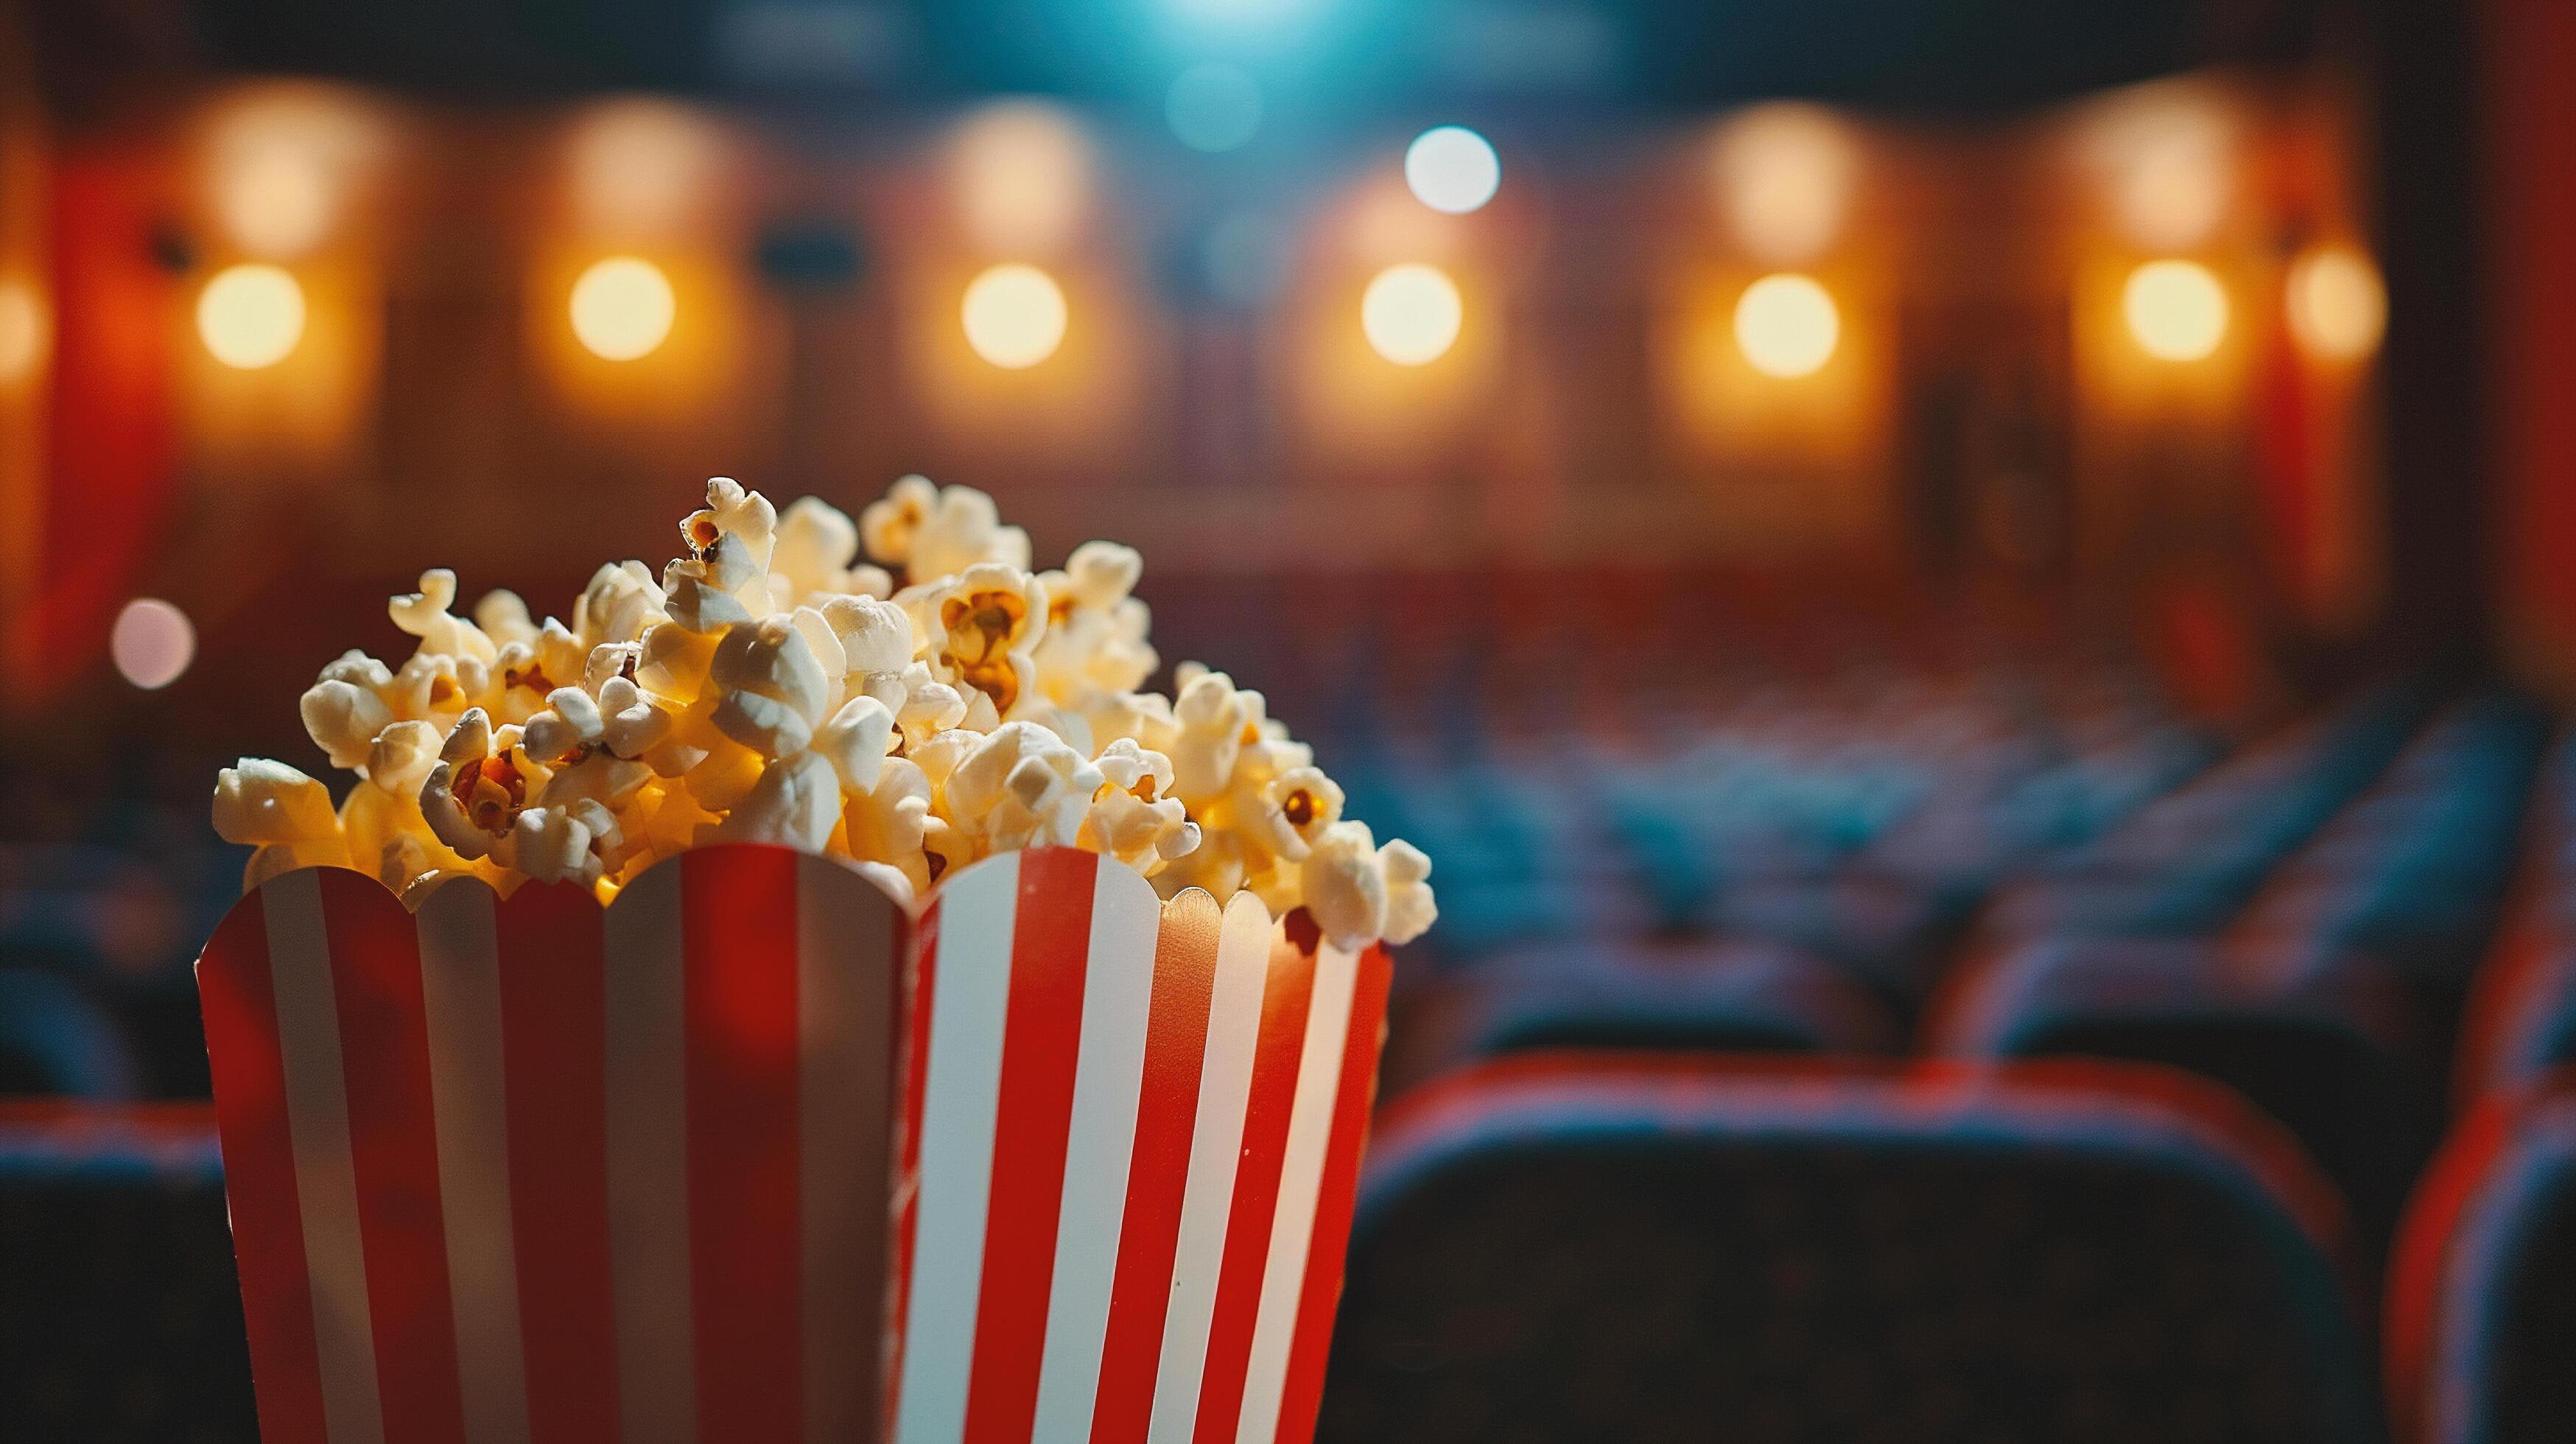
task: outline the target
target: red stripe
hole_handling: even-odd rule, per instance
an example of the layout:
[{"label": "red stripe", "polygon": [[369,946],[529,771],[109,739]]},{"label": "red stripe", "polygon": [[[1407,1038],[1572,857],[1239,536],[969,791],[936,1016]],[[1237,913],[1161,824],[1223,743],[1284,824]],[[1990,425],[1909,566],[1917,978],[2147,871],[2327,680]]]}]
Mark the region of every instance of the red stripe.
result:
[{"label": "red stripe", "polygon": [[[887,1075],[883,1103],[898,1118],[902,1115],[908,1063],[903,1052],[901,1028],[909,1016],[905,960],[909,919],[901,905],[888,905],[883,946],[882,1013],[872,1015],[871,1024],[879,1029]],[[864,1236],[861,1244],[872,1252],[861,1261],[860,1289],[881,1306],[876,1323],[877,1359],[862,1361],[882,1367],[891,1354],[896,1314],[891,1254],[898,1245],[889,1218],[878,1215],[879,1232]],[[899,1123],[880,1119],[872,1136],[873,1150],[865,1159],[870,1171],[853,1185],[870,1190],[886,1190],[889,1201],[899,1197],[900,1144],[894,1135]],[[879,1418],[892,1391],[889,1374],[863,1375],[847,1416],[859,1427],[872,1418]]]},{"label": "red stripe", "polygon": [[306,1265],[261,893],[253,892],[232,907],[200,956],[197,975],[261,1434],[267,1444],[324,1444],[325,1432],[310,1284]]},{"label": "red stripe", "polygon": [[1211,897],[1193,889],[1165,906],[1158,942],[1138,1119],[1091,1435],[1096,1444],[1143,1439],[1150,1423],[1155,1376],[1170,1293],[1206,1044],[1222,915]]},{"label": "red stripe", "polygon": [[1313,984],[1315,957],[1287,940],[1283,932],[1274,940],[1238,1169],[1230,1209],[1194,1435],[1199,1444],[1222,1444],[1233,1436],[1242,1399],[1289,1127]]},{"label": "red stripe", "polygon": [[613,1444],[618,1406],[612,1313],[613,1287],[607,1229],[604,949],[602,911],[590,892],[572,884],[524,884],[498,910],[497,934],[508,1162],[530,1437],[534,1444]]},{"label": "red stripe", "polygon": [[2514,1139],[2514,1125],[2540,1094],[2525,1089],[2486,1094],[2454,1129],[2410,1196],[2392,1248],[2382,1313],[2383,1386],[2395,1436],[2402,1441],[2430,1437],[2434,1384],[2431,1371],[2452,1241],[2462,1219]]},{"label": "red stripe", "polygon": [[1383,948],[1372,947],[1360,957],[1348,1033],[1281,1402],[1275,1444],[1306,1444],[1314,1434],[1355,1204],[1359,1165],[1366,1143],[1392,967]]},{"label": "red stripe", "polygon": [[463,1439],[464,1427],[440,1192],[425,1006],[416,932],[410,915],[371,876],[330,868],[318,874],[340,1038],[354,1178],[386,1444],[440,1444]]},{"label": "red stripe", "polygon": [[1000,1444],[1031,1437],[1068,1147],[1072,1096],[1077,1070],[1097,855],[1077,849],[1040,848],[1020,854],[1009,987],[970,1394],[964,1428],[966,1444]]},{"label": "red stripe", "polygon": [[935,900],[915,929],[911,948],[898,956],[907,975],[909,999],[903,1030],[898,1040],[898,1067],[902,1090],[900,1105],[889,1283],[881,1438],[893,1438],[911,1286],[920,1174],[920,1141],[925,1101],[928,1042],[936,968],[939,907]]},{"label": "red stripe", "polygon": [[683,858],[682,909],[689,1204],[698,1419],[701,1438],[729,1441],[802,1440],[796,892],[796,854],[783,848],[738,846],[690,852]]}]

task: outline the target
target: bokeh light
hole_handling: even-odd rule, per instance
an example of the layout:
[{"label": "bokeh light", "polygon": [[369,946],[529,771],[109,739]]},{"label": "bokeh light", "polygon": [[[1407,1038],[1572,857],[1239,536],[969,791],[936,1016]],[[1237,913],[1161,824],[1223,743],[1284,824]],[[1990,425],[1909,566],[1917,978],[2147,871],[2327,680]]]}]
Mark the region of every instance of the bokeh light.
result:
[{"label": "bokeh light", "polygon": [[2352,246],[2335,244],[2312,248],[2295,261],[2287,279],[2285,302],[2291,331],[2305,352],[2325,360],[2348,361],[2361,359],[2375,351],[2384,333],[2387,301],[2381,275],[2370,257]]},{"label": "bokeh light", "polygon": [[299,344],[306,325],[306,305],[302,288],[293,275],[274,264],[250,263],[231,266],[212,276],[200,295],[195,314],[199,335],[210,354],[224,365],[247,370],[263,369],[284,360]]},{"label": "bokeh light", "polygon": [[1068,308],[1062,290],[1051,276],[1033,265],[1014,263],[993,266],[976,276],[965,290],[961,310],[963,327],[970,346],[986,362],[1005,369],[1025,369],[1048,359],[1061,345],[1068,326]]},{"label": "bokeh light", "polygon": [[955,200],[962,224],[975,244],[986,253],[1043,256],[1061,249],[1073,240],[1086,212],[1092,151],[1074,122],[1061,108],[1039,101],[1004,101],[983,108],[959,125],[950,149]]},{"label": "bokeh light", "polygon": [[1840,237],[1846,223],[1859,162],[1855,145],[1843,123],[1818,106],[1787,102],[1755,107],[1729,121],[1720,133],[1715,164],[1720,206],[1738,245],[1751,256],[1775,266],[1812,262]]},{"label": "bokeh light", "polygon": [[1457,286],[1445,272],[1429,264],[1407,263],[1389,267],[1372,279],[1362,298],[1361,321],[1368,342],[1383,358],[1402,366],[1421,366],[1440,358],[1454,346],[1463,324],[1463,302]]},{"label": "bokeh light", "polygon": [[2213,355],[2225,335],[2229,319],[2229,303],[2221,283],[2207,267],[2187,260],[2167,259],[2143,263],[2130,274],[2123,289],[2123,313],[2133,337],[2145,353],[2168,362],[2190,362]]},{"label": "bokeh light", "polygon": [[1166,118],[1177,139],[1192,149],[1211,154],[1236,150],[1248,142],[1257,131],[1265,108],[1256,78],[1240,67],[1222,63],[1192,65],[1175,78],[1166,94]]},{"label": "bokeh light", "polygon": [[50,328],[46,306],[35,285],[22,276],[0,276],[0,383],[16,383],[35,373],[49,346]]},{"label": "bokeh light", "polygon": [[653,352],[668,338],[676,318],[676,299],[668,278],[654,264],[634,256],[613,256],[594,263],[577,279],[570,293],[569,309],[572,327],[579,342],[596,356],[613,361],[635,360]]},{"label": "bokeh light", "polygon": [[1408,188],[1424,205],[1448,214],[1465,214],[1481,208],[1496,195],[1501,177],[1499,159],[1492,145],[1475,131],[1448,124],[1428,130],[1414,140],[1406,152],[1404,167]]},{"label": "bokeh light", "polygon": [[368,104],[336,87],[283,81],[255,87],[217,102],[204,130],[206,191],[213,217],[234,250],[259,259],[281,261],[299,259],[323,247],[345,228],[388,144],[385,125]]},{"label": "bokeh light", "polygon": [[221,187],[221,203],[227,229],[247,248],[263,254],[292,256],[311,249],[326,234],[332,215],[332,195],[320,166],[310,157],[287,148],[262,150],[245,157]]},{"label": "bokeh light", "polygon": [[120,612],[110,634],[110,655],[120,675],[134,687],[155,691],[177,680],[189,668],[196,651],[196,634],[188,617],[172,603],[154,598],[139,598],[129,602]]},{"label": "bokeh light", "polygon": [[730,152],[723,131],[704,116],[679,103],[658,98],[622,97],[584,107],[571,121],[564,136],[565,196],[574,223],[589,233],[619,236],[624,244],[638,244],[638,237],[683,235],[701,220],[708,197],[719,192]]},{"label": "bokeh light", "polygon": [[1790,379],[1814,374],[1830,360],[1839,343],[1840,323],[1838,310],[1829,292],[1813,278],[1792,272],[1768,275],[1749,285],[1738,301],[1733,318],[1734,334],[1743,356],[1755,370],[1772,377]]},{"label": "bokeh light", "polygon": [[2123,96],[2106,107],[2087,134],[2093,162],[2103,182],[2115,228],[2130,244],[2152,251],[2184,251],[2209,244],[2224,221],[2236,187],[2238,141],[2234,122],[2222,101],[2191,85],[2181,84]]}]

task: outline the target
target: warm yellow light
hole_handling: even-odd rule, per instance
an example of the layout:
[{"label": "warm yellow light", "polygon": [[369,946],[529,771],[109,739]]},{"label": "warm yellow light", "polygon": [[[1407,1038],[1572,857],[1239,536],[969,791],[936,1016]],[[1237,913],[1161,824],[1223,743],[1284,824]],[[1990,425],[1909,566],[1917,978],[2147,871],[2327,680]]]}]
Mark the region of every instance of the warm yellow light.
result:
[{"label": "warm yellow light", "polygon": [[586,349],[606,360],[619,361],[638,359],[659,348],[670,334],[676,315],[676,299],[666,275],[651,263],[633,256],[613,256],[596,262],[577,279],[570,296],[570,320],[577,338]]},{"label": "warm yellow light", "polygon": [[1089,144],[1075,122],[1060,108],[1041,101],[1013,100],[987,105],[960,125],[950,145],[953,192],[961,221],[974,243],[988,254],[1046,255],[1068,246],[1080,229],[1087,206],[1091,160]]},{"label": "warm yellow light", "polygon": [[258,254],[293,256],[312,249],[326,235],[333,217],[333,198],[328,179],[313,158],[284,148],[258,151],[242,158],[223,182],[218,198],[226,226],[238,242]]},{"label": "warm yellow light", "polygon": [[268,264],[238,264],[217,273],[200,294],[195,316],[201,341],[216,360],[228,366],[248,370],[265,368],[281,361],[299,345],[306,323],[306,305],[301,286],[287,270]]},{"label": "warm yellow light", "polygon": [[2230,306],[2220,282],[2207,267],[2187,260],[2165,259],[2142,264],[2130,274],[2123,291],[2123,311],[2132,334],[2142,350],[2159,359],[2181,363],[2203,359],[2215,352],[2226,333]]},{"label": "warm yellow light", "polygon": [[1827,289],[1810,277],[1789,272],[1762,277],[1744,290],[1734,312],[1734,334],[1747,363],[1762,374],[1785,379],[1807,376],[1823,368],[1839,345],[1839,312]]},{"label": "warm yellow light", "polygon": [[22,277],[0,277],[0,383],[16,383],[33,374],[45,355],[50,335],[45,305],[35,286]]},{"label": "warm yellow light", "polygon": [[2309,250],[2295,262],[2288,277],[2285,301],[2291,331],[2304,350],[2325,360],[2350,361],[2369,355],[2379,344],[2386,322],[2386,295],[2378,269],[2368,256],[2349,246],[2329,245]]},{"label": "warm yellow light", "polygon": [[1044,361],[1060,347],[1068,325],[1068,307],[1059,285],[1044,271],[1026,264],[1011,263],[993,266],[974,277],[965,291],[960,313],[970,347],[986,362],[1005,369],[1025,369]]},{"label": "warm yellow light", "polygon": [[1719,134],[1717,180],[1722,208],[1737,242],[1749,255],[1776,266],[1808,263],[1832,246],[1844,229],[1859,164],[1854,142],[1843,123],[1821,107],[1787,102],[1756,107],[1730,120]]},{"label": "warm yellow light", "polygon": [[2225,221],[2239,187],[2239,122],[2223,98],[2204,86],[2186,82],[2148,87],[2113,97],[2098,108],[2080,135],[2103,187],[2110,219],[2127,243],[2147,251],[2184,251],[2208,245]]},{"label": "warm yellow light", "polygon": [[203,132],[205,179],[212,216],[232,248],[250,257],[279,262],[294,260],[322,248],[348,220],[387,150],[387,129],[369,105],[334,87],[278,82],[235,93],[216,104]]},{"label": "warm yellow light", "polygon": [[1446,354],[1456,342],[1463,323],[1463,302],[1456,284],[1439,268],[1419,262],[1390,266],[1371,280],[1363,295],[1361,311],[1362,328],[1371,347],[1388,360],[1402,366],[1423,366]]},{"label": "warm yellow light", "polygon": [[192,662],[197,642],[192,623],[178,607],[157,598],[140,598],[130,601],[115,619],[110,638],[110,655],[122,678],[141,690],[157,690],[180,678]]}]

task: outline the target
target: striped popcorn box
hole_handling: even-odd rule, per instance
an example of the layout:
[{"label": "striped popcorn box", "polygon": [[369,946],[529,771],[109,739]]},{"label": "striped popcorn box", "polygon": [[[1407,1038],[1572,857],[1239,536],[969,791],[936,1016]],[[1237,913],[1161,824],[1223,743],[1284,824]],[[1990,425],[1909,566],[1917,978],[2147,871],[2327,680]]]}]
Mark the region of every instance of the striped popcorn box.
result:
[{"label": "striped popcorn box", "polygon": [[237,904],[202,954],[199,975],[262,1431],[269,1444],[551,1444],[555,1441],[1300,1441],[1312,1436],[1374,1077],[1390,967],[1381,948],[1352,954],[1272,921],[1255,898],[1158,897],[1136,872],[1083,851],[1050,848],[994,857],[957,874],[918,921],[844,864],[766,847],[727,845],[693,851],[646,872],[603,911],[583,889],[529,884],[505,901],[477,881],[442,886],[414,916],[362,873],[310,869],[271,880]]}]

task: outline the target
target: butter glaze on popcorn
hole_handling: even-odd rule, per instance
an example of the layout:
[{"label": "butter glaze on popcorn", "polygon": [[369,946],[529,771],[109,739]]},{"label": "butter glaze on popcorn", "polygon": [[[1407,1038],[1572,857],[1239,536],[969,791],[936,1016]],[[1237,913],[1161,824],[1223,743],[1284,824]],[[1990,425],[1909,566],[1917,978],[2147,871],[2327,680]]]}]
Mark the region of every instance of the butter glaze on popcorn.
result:
[{"label": "butter glaze on popcorn", "polygon": [[1085,543],[1058,570],[1031,571],[1029,540],[980,492],[906,475],[856,520],[811,496],[778,511],[760,494],[719,476],[680,528],[685,551],[655,574],[633,559],[599,568],[563,623],[498,590],[459,616],[456,574],[431,569],[388,612],[418,648],[398,669],[353,650],[327,666],[299,705],[307,730],[328,761],[358,778],[336,809],[322,783],[280,762],[246,758],[220,775],[212,811],[221,836],[254,847],[245,887],[299,866],[367,869],[413,904],[437,880],[469,872],[506,891],[524,879],[580,881],[606,898],[654,861],[703,842],[754,841],[851,858],[894,891],[922,898],[968,862],[1044,843],[1084,847],[1135,867],[1166,897],[1195,884],[1223,900],[1249,889],[1277,916],[1303,907],[1337,943],[1410,942],[1436,918],[1427,856],[1343,816],[1344,794],[1253,692],[1194,662],[1180,665],[1173,697],[1141,690],[1157,666],[1136,551],[1107,541]]}]

